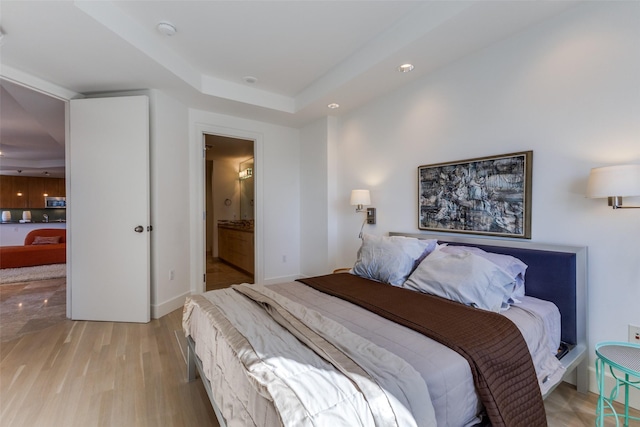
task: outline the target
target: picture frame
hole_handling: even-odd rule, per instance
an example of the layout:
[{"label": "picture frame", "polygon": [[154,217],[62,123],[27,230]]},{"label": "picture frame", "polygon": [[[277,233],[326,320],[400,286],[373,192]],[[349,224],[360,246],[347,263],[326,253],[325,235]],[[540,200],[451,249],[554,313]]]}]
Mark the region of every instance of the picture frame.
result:
[{"label": "picture frame", "polygon": [[531,195],[533,150],[445,163],[418,166],[418,226],[420,230],[462,233],[531,239]]}]

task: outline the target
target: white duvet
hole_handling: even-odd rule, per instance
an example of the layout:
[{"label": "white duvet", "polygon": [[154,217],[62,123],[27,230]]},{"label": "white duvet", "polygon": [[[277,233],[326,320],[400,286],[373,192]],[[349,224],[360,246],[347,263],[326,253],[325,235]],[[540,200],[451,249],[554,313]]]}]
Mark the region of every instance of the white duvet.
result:
[{"label": "white duvet", "polygon": [[[248,381],[263,399],[273,403],[281,425],[290,426],[436,426],[435,415],[426,385],[420,374],[403,359],[357,335],[338,323],[259,285],[238,285],[237,290],[227,289],[189,298],[186,303],[183,325],[187,335],[192,335],[196,343],[196,352],[203,362],[205,374],[209,379],[221,374],[220,366],[228,356],[211,354],[221,351],[218,333],[222,335],[244,369],[241,379],[228,378],[223,381]],[[236,408],[230,398],[223,399],[221,409],[228,425],[243,424],[266,425],[262,413],[264,404],[251,408],[252,404],[244,402]],[[203,323],[211,323],[216,332],[205,333]],[[219,379],[213,378],[213,389]]]},{"label": "white duvet", "polygon": [[[295,372],[306,369],[297,362],[299,357],[310,357],[315,360],[311,366],[327,377],[318,379],[323,383],[341,377],[339,384],[328,384],[329,395],[343,392],[341,387],[348,385],[335,368],[316,356],[308,356],[307,350],[293,349],[293,354],[283,359],[278,356],[281,347],[304,347],[289,333],[283,334],[284,329],[265,313],[253,313],[255,304],[232,290],[216,291],[193,297],[185,305],[184,327],[187,334],[193,337],[196,343],[196,351],[203,363],[205,374],[211,381],[214,397],[227,421],[227,426],[275,426],[283,422],[271,401],[273,397],[262,391],[262,382],[255,382],[255,374],[246,375],[246,367],[238,362],[237,353],[243,353],[244,364],[255,362],[255,367],[268,366],[270,371],[293,368]],[[426,398],[411,395],[420,402],[418,408],[434,409],[438,426],[466,426],[478,424],[481,408],[467,361],[456,352],[416,332],[350,303],[315,290],[298,282],[291,282],[268,286],[268,290],[281,295],[322,315],[353,334],[354,339],[363,339],[407,362],[411,369],[405,368],[415,378],[421,378],[428,388]],[[521,330],[532,355],[542,392],[560,380],[565,371],[552,353],[559,339],[559,313],[553,304],[541,300],[529,301],[526,297],[521,307],[513,307],[505,313]],[[227,339],[236,328],[229,323],[228,316],[240,324],[239,328],[252,338],[253,343],[237,344],[245,339],[239,332],[235,339]],[[311,387],[308,392],[320,399],[309,407],[310,412],[327,404],[324,390],[320,395]],[[261,360],[243,347],[255,345],[265,357]],[[331,422],[332,426],[358,425],[340,418]],[[416,405],[407,403],[404,407],[414,411]],[[430,425],[421,423],[419,414],[416,419],[416,425]],[[244,311],[250,311],[251,315],[246,319]],[[349,344],[352,335],[345,335]],[[298,385],[304,388],[306,383]]]}]

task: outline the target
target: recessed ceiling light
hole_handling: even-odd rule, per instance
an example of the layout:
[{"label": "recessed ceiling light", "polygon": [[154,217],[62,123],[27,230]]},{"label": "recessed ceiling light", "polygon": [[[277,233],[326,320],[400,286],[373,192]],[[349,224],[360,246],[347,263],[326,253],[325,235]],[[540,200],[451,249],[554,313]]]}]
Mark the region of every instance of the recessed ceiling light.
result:
[{"label": "recessed ceiling light", "polygon": [[340,107],[340,105],[336,103],[331,103],[326,106],[331,109],[336,109]]},{"label": "recessed ceiling light", "polygon": [[177,32],[176,27],[172,24],[168,22],[164,21],[158,23],[156,27],[158,31],[162,34],[166,36],[172,36]]},{"label": "recessed ceiling light", "polygon": [[414,66],[413,65],[409,63],[406,63],[401,65],[396,69],[399,71],[404,73],[412,71],[414,68]]},{"label": "recessed ceiling light", "polygon": [[255,77],[251,76],[246,76],[242,78],[246,83],[250,84],[254,84],[259,80]]}]

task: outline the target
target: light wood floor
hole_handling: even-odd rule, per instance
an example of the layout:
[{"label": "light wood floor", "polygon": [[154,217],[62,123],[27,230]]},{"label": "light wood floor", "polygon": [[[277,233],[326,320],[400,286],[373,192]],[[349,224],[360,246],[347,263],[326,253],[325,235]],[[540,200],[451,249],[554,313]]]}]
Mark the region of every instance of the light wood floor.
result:
[{"label": "light wood floor", "polygon": [[[0,344],[0,426],[36,426],[49,427],[66,426],[218,426],[200,379],[190,383],[186,381],[186,366],[175,332],[181,329],[181,310],[177,310],[148,324],[132,324],[105,322],[66,321],[46,329]],[[564,383],[545,401],[549,426],[553,427],[594,426],[595,394],[579,395],[571,385]],[[611,419],[606,425],[614,425]]]},{"label": "light wood floor", "polygon": [[[0,342],[0,426],[33,427],[116,426],[120,427],[169,426],[218,426],[201,381],[186,382],[186,363],[179,343],[182,311],[180,309],[147,324],[133,324],[106,322],[89,322],[64,320],[40,330],[33,330],[12,340]],[[580,395],[571,385],[563,383],[545,401],[549,427],[570,427],[593,426],[595,421],[595,407],[597,398],[595,394]],[[221,265],[216,268],[224,271],[217,286],[223,287],[237,273]],[[608,419],[606,425],[614,426],[613,420]],[[640,422],[632,422],[630,426],[640,426]],[[634,415],[639,416],[640,411],[634,411]]]},{"label": "light wood floor", "polygon": [[42,331],[31,333],[12,341],[0,343],[0,426],[41,426],[45,427],[96,426],[218,426],[201,381],[186,382],[186,365],[174,331],[181,330],[181,310],[177,310],[147,324],[132,324],[107,322],[65,321]]}]

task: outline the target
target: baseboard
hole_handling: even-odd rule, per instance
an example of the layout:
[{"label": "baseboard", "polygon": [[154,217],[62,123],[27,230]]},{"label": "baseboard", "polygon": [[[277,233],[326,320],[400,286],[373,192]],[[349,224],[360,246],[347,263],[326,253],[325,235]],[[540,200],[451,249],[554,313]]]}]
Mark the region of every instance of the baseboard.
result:
[{"label": "baseboard", "polygon": [[191,291],[187,291],[182,294],[160,304],[151,304],[151,318],[157,319],[183,306],[187,296],[191,295]]}]

